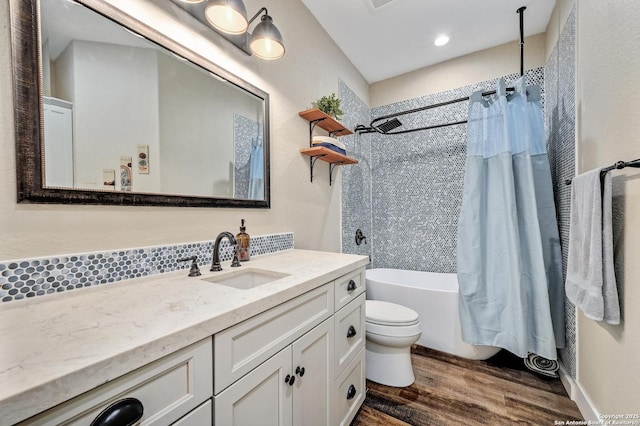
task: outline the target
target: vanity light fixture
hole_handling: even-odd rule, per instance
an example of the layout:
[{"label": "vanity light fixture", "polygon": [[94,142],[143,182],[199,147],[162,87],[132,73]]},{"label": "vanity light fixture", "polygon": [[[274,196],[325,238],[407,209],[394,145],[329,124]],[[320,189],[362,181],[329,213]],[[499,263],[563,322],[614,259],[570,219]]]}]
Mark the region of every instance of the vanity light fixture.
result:
[{"label": "vanity light fixture", "polygon": [[[242,0],[170,0],[175,4],[195,18],[215,31],[237,47],[249,55],[253,54],[262,59],[269,60],[279,59],[284,55],[285,49],[282,35],[275,25],[266,8],[262,7],[251,19],[247,19],[246,8]],[[260,16],[262,15],[252,34],[248,33],[249,25]]]},{"label": "vanity light fixture", "polygon": [[205,16],[208,22],[215,28],[225,33],[232,34],[241,34],[247,31],[249,23],[247,19],[247,13],[246,8],[242,0],[215,0],[208,1],[205,10]]},{"label": "vanity light fixture", "polygon": [[440,47],[445,45],[449,42],[450,38],[448,35],[444,34],[442,34],[437,37],[434,42],[434,45]]},{"label": "vanity light fixture", "polygon": [[265,14],[261,16],[261,21],[255,28],[250,38],[249,46],[254,55],[262,59],[269,60],[279,59],[284,56],[285,50],[282,35],[274,24],[272,18],[268,13],[266,8],[262,8],[257,15],[252,18],[251,22],[264,10]]}]

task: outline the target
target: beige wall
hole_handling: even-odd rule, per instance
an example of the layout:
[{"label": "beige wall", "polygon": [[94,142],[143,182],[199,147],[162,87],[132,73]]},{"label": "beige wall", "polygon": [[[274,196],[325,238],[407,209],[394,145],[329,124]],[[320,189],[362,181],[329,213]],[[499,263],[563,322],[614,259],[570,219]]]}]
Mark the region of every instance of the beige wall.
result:
[{"label": "beige wall", "polygon": [[[271,180],[272,209],[268,210],[48,205],[16,204],[12,88],[8,2],[2,2],[0,10],[0,135],[0,260],[5,260],[52,255],[213,239],[222,230],[237,232],[240,218],[247,218],[248,232],[255,235],[291,231],[295,233],[296,247],[340,252],[340,171],[335,172],[339,180],[331,188],[328,183],[328,167],[316,167],[314,183],[309,182],[308,157],[304,157],[297,151],[308,145],[308,125],[296,113],[311,106],[311,102],[323,95],[338,91],[338,80],[342,79],[363,101],[368,102],[368,85],[299,0],[282,0],[270,3],[269,11],[285,39],[287,53],[280,61],[268,62],[247,56],[212,32],[202,30],[192,31],[173,18],[175,7],[165,6],[166,10],[160,10],[157,2],[138,0],[109,0],[140,20],[158,27],[164,32],[270,94],[271,100]],[[263,5],[256,0],[244,1],[251,15]],[[318,51],[313,46],[323,46]]]},{"label": "beige wall", "polygon": [[[509,43],[473,53],[438,64],[375,83],[370,86],[369,93],[372,107],[375,107],[453,89],[514,73],[520,73],[520,49],[519,40]],[[525,38],[525,70],[537,68],[545,65],[545,34],[539,34]]]},{"label": "beige wall", "polygon": [[[640,39],[640,3],[636,0],[620,0],[604,2],[600,0],[580,0],[578,4],[577,51],[577,172],[581,173],[595,168],[609,165],[618,160],[632,160],[640,157],[640,57],[637,50]],[[577,382],[600,414],[640,413],[640,261],[640,174],[632,169],[614,173],[614,187],[622,186],[614,193],[615,201],[623,207],[613,223],[619,222],[623,228],[614,236],[618,275],[617,279],[623,294],[623,324],[618,326],[611,326],[592,321],[579,313],[578,320]]]}]

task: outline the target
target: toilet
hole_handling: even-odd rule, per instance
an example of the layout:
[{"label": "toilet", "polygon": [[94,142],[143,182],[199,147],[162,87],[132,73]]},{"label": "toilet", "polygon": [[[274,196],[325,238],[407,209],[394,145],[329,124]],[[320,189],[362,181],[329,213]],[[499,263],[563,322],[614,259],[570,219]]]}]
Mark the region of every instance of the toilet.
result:
[{"label": "toilet", "polygon": [[388,302],[375,300],[366,300],[365,304],[366,328],[366,378],[380,384],[396,387],[405,387],[411,385],[415,379],[412,367],[410,350],[412,345],[418,340],[421,334],[421,328],[418,315],[414,310],[400,305]]}]

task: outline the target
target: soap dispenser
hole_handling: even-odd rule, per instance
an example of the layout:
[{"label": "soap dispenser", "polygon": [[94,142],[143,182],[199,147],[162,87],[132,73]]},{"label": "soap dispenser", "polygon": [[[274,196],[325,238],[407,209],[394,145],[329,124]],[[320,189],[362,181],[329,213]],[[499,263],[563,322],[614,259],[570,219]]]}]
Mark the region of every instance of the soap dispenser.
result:
[{"label": "soap dispenser", "polygon": [[237,235],[236,238],[238,249],[237,256],[238,254],[238,259],[242,262],[250,260],[250,236],[246,233],[245,220],[241,219],[240,231]]}]

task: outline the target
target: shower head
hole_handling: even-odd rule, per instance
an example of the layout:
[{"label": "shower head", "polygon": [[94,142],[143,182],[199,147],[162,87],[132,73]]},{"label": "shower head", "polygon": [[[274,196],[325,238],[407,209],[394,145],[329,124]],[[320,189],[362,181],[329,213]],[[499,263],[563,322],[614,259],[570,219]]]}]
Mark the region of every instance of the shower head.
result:
[{"label": "shower head", "polygon": [[393,118],[393,119],[386,121],[383,123],[379,125],[374,126],[377,130],[383,133],[385,133],[389,132],[389,131],[401,126],[402,124],[397,118]]}]

